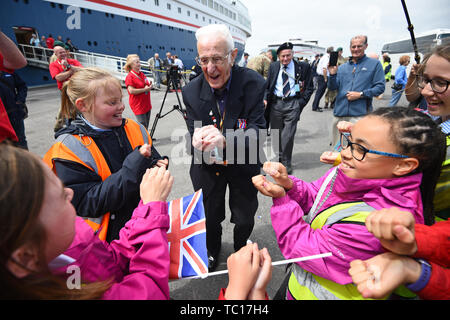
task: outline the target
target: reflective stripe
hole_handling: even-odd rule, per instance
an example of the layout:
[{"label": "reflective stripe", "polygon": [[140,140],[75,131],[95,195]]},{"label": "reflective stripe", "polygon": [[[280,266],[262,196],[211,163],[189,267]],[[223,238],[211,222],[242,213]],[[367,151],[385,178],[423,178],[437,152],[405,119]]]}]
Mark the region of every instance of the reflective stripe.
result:
[{"label": "reflective stripe", "polygon": [[[313,299],[326,300],[349,299],[363,299],[354,284],[341,285],[330,280],[320,277],[302,269],[298,264],[294,264],[291,276],[288,285],[288,289],[293,298],[298,299]],[[326,225],[330,225],[341,222],[354,223],[364,223],[367,216],[376,209],[363,202],[355,202],[351,203],[343,203],[335,205],[318,214],[311,223],[311,228],[316,229],[320,229]]]},{"label": "reflective stripe", "polygon": [[[87,165],[95,172],[99,174],[98,168],[94,158],[90,152],[82,142],[74,136],[70,134],[61,134],[55,141],[60,142],[66,146],[81,160]],[[88,139],[92,141],[91,138]]]},{"label": "reflective stripe", "polygon": [[[294,264],[290,280],[289,281],[289,286],[291,294],[295,299],[305,299],[310,300],[314,299],[323,300],[339,300],[339,298],[319,284],[314,277],[312,273],[306,271],[296,264]],[[309,290],[312,296],[308,295]]]}]

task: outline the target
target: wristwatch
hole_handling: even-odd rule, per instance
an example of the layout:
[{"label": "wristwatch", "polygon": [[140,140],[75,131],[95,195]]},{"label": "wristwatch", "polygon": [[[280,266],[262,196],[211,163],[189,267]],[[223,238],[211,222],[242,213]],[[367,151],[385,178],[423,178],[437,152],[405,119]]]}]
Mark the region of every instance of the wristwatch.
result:
[{"label": "wristwatch", "polygon": [[407,288],[412,291],[417,292],[422,290],[428,283],[431,276],[431,265],[426,261],[422,259],[413,259],[415,260],[419,263],[421,264],[421,273],[419,278],[416,282],[406,285],[406,289]]},{"label": "wristwatch", "polygon": [[360,93],[360,96],[361,98],[364,97],[364,94],[362,90]]}]

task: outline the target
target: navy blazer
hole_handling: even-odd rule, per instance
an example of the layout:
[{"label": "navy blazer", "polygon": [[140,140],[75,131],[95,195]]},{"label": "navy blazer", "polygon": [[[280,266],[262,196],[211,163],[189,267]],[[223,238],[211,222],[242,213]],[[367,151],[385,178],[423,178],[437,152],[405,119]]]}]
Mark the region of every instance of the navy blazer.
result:
[{"label": "navy blazer", "polygon": [[[232,69],[232,76],[227,100],[225,108],[225,118],[223,124],[223,133],[227,140],[228,148],[233,142],[235,147],[233,158],[227,158],[227,153],[225,149],[223,156],[228,162],[228,168],[234,167],[235,168],[239,167],[242,173],[252,174],[259,171],[261,161],[258,156],[255,163],[253,150],[259,146],[259,131],[266,128],[266,124],[264,116],[264,106],[263,101],[265,86],[264,78],[259,74],[251,69],[234,66]],[[215,96],[203,73],[186,85],[182,91],[183,100],[186,108],[188,130],[191,138],[194,133],[194,121],[201,121],[200,127],[210,125],[219,124],[221,117],[217,109],[217,104]],[[186,139],[189,144],[186,149],[195,156],[199,152],[193,152],[193,148],[191,143],[192,139]],[[245,159],[237,152],[240,148],[244,148],[245,152]],[[208,164],[201,159],[198,159],[204,166]],[[207,165],[210,167],[214,167],[215,165]]]},{"label": "navy blazer", "polygon": [[[300,100],[300,107],[303,108],[309,101],[314,90],[311,71],[311,67],[308,63],[302,62],[298,62],[294,60],[295,76],[295,83],[300,85],[300,92],[297,92],[296,95]],[[274,92],[279,72],[282,64],[278,61],[275,62],[272,62],[269,68],[268,76],[266,82],[266,86],[265,95],[264,99],[268,101],[268,107],[273,102],[275,97]]]}]

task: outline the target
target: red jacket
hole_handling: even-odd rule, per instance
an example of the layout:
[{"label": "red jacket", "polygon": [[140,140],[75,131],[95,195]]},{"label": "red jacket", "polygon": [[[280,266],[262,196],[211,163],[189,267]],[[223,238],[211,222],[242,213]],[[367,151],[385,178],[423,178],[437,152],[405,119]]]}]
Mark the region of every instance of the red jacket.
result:
[{"label": "red jacket", "polygon": [[431,226],[416,224],[415,227],[415,236],[418,249],[414,257],[419,257],[428,261],[432,267],[432,273],[429,281],[425,288],[416,293],[423,299],[438,300],[436,299],[450,300],[450,219],[446,221],[438,222]]}]

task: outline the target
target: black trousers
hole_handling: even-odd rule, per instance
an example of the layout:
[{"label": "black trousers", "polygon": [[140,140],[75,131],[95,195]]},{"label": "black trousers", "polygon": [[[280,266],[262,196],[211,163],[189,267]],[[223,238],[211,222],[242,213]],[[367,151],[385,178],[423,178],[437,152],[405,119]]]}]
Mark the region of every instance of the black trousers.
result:
[{"label": "black trousers", "polygon": [[[251,180],[252,175],[243,175],[242,171],[236,170],[232,166],[210,165],[192,165],[190,171],[191,179],[195,190],[203,189],[203,200],[206,218],[206,234],[207,248],[210,255],[217,256],[221,250],[222,223],[225,219],[225,194],[228,185],[229,193],[229,205],[231,213],[231,222],[235,224],[233,232],[234,248],[236,251],[245,246],[254,226],[254,217],[258,207],[257,192]],[[255,174],[259,173],[258,169]]]},{"label": "black trousers", "polygon": [[314,100],[312,106],[312,110],[316,110],[320,107],[319,106],[320,101],[324,94],[327,88],[327,84],[325,81],[324,76],[320,75],[317,76],[318,82],[318,87],[316,91]]}]

